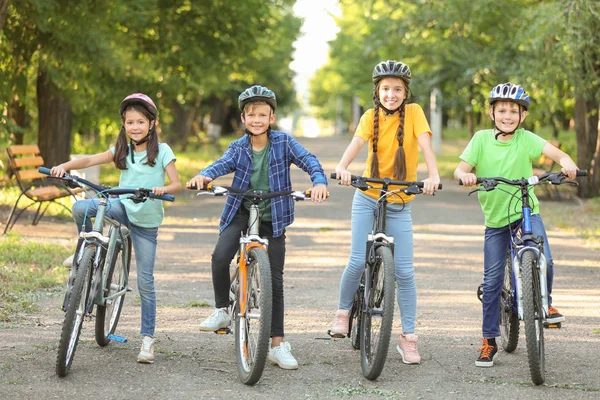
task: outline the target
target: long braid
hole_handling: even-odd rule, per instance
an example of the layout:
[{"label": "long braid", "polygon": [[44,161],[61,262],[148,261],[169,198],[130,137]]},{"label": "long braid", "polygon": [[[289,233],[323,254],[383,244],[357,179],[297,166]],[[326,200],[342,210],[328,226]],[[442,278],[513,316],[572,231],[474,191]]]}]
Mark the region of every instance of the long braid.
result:
[{"label": "long braid", "polygon": [[378,160],[377,151],[379,124],[379,102],[375,100],[374,105],[374,130],[373,134],[372,147],[373,151],[371,163],[371,178],[379,178],[379,164]]},{"label": "long braid", "polygon": [[399,123],[397,134],[397,138],[399,146],[395,153],[394,166],[394,172],[393,170],[394,177],[399,180],[406,180],[406,170],[405,151],[403,146],[404,136],[405,107],[405,103],[403,102],[400,108]]}]

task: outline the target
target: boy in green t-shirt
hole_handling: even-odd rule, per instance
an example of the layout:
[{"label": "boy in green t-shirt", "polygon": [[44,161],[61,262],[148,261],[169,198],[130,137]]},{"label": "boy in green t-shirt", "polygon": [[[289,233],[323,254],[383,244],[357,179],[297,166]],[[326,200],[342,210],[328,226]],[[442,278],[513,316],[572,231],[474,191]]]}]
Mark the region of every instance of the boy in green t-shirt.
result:
[{"label": "boy in green t-shirt", "polygon": [[[543,154],[562,166],[562,170],[570,179],[574,179],[578,168],[569,155],[533,133],[518,127],[526,117],[530,102],[529,96],[521,86],[510,83],[503,83],[493,88],[489,98],[490,106],[489,115],[494,124],[494,129],[477,131],[460,157],[461,161],[454,173],[454,177],[466,186],[476,185],[477,176],[471,172],[476,166],[478,175],[482,177],[503,177],[509,179],[519,179],[533,175],[532,162]],[[483,313],[482,329],[483,333],[483,344],[475,366],[486,367],[493,367],[493,358],[497,351],[495,337],[500,336],[499,323],[499,299],[504,277],[506,253],[509,245],[511,224],[521,219],[520,202],[509,207],[517,188],[507,187],[502,191],[479,192],[479,199],[485,218],[484,259],[484,275],[482,305]],[[549,299],[549,315],[546,321],[553,324],[566,320],[552,305],[551,295],[553,278],[553,262],[544,226],[539,213],[539,202],[531,189],[530,194],[532,209],[531,223],[534,236],[542,236],[544,240],[544,252],[547,262],[547,280]]]}]

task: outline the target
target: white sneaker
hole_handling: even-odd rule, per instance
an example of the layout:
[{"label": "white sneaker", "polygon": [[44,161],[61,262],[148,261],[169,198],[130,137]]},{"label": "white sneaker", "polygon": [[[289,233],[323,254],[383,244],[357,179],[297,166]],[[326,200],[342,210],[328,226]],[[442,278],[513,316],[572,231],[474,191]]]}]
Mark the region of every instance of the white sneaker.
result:
[{"label": "white sneaker", "polygon": [[74,257],[74,255],[70,255],[68,258],[63,261],[63,266],[67,267],[71,267],[73,263]]},{"label": "white sneaker", "polygon": [[279,347],[270,348],[268,355],[268,360],[274,364],[277,364],[280,368],[285,369],[291,370],[298,369],[298,364],[296,360],[291,353],[291,345],[287,342],[282,342]]},{"label": "white sneaker", "polygon": [[228,327],[231,323],[231,319],[227,312],[224,309],[218,308],[213,311],[213,313],[201,323],[199,327],[201,331],[216,331],[219,329]]},{"label": "white sneaker", "polygon": [[154,363],[154,345],[155,339],[150,336],[144,336],[142,342],[140,353],[138,354],[137,361],[140,363],[145,363],[150,364]]}]

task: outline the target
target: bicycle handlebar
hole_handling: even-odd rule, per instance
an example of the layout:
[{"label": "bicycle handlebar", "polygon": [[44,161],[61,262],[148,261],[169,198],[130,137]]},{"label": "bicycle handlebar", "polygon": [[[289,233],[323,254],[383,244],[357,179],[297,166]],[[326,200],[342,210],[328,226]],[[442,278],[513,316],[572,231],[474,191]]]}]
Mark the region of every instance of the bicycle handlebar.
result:
[{"label": "bicycle handlebar", "polygon": [[[566,175],[561,172],[546,173],[538,176],[533,175],[538,178],[538,182],[530,183],[529,179],[524,178],[516,180],[511,180],[501,177],[489,177],[477,178],[476,184],[481,184],[487,182],[494,182],[499,183],[499,182],[515,186],[534,185],[538,183],[547,182],[551,184],[560,184],[569,182],[573,181],[564,181]],[[579,170],[576,172],[576,176],[579,177],[588,176],[588,170]],[[462,180],[458,180],[459,185],[463,185]]]},{"label": "bicycle handlebar", "polygon": [[[396,180],[392,180],[388,178],[373,178],[365,177],[361,176],[351,175],[351,179],[352,185],[356,187],[355,184],[365,183],[376,183],[398,186],[415,186],[422,189],[424,187],[424,183],[422,181],[418,182],[411,182]],[[330,174],[330,178],[333,179],[339,180],[337,177],[337,173],[334,172]],[[438,186],[438,189],[441,190],[442,188],[441,182]]]},{"label": "bicycle handlebar", "polygon": [[[256,200],[266,200],[281,196],[288,196],[297,201],[301,201],[306,199],[311,198],[311,190],[301,191],[292,191],[294,190],[275,192],[260,192],[253,190],[245,190],[229,186],[220,186],[209,183],[205,185],[205,188],[198,190],[202,192],[209,192],[216,196],[223,196],[229,194],[239,195]],[[197,190],[196,186],[191,186],[189,190]],[[327,193],[327,197],[329,197],[329,193]]]},{"label": "bicycle handlebar", "polygon": [[[173,202],[175,199],[174,195],[167,194],[159,196],[152,193],[152,189],[138,188],[111,188],[107,186],[96,184],[79,177],[65,173],[62,177],[51,176],[55,178],[63,180],[67,183],[67,186],[74,187],[82,187],[82,185],[89,187],[98,193],[110,195],[123,195],[130,194],[134,195],[132,201],[138,200],[142,201],[146,198],[150,198],[160,200]],[[50,169],[45,167],[41,167],[37,170],[43,174],[50,176]]]}]

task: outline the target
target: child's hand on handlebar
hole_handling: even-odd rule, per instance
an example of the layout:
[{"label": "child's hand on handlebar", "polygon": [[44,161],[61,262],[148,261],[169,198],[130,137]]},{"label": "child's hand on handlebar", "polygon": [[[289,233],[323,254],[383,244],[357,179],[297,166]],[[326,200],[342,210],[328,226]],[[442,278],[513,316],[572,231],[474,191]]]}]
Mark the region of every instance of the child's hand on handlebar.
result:
[{"label": "child's hand on handlebar", "polygon": [[477,178],[475,174],[471,173],[466,173],[460,177],[460,180],[464,186],[473,186],[477,184]]},{"label": "child's hand on handlebar", "polygon": [[152,188],[152,192],[154,195],[161,196],[168,194],[167,187],[165,186],[157,186],[159,187],[154,187]]},{"label": "child's hand on handlebar", "polygon": [[322,184],[317,184],[312,188],[311,193],[311,198],[312,202],[319,203],[323,202],[323,201],[327,196],[327,189],[326,185]]},{"label": "child's hand on handlebar", "polygon": [[431,177],[431,176],[421,182],[423,182],[423,193],[427,195],[435,195],[435,193],[438,189],[439,183],[440,185],[440,180],[439,176],[435,176]]},{"label": "child's hand on handlebar", "polygon": [[61,177],[65,175],[66,174],[66,170],[62,167],[62,163],[61,165],[55,166],[50,169],[50,175],[56,177]]},{"label": "child's hand on handlebar", "polygon": [[196,175],[186,183],[186,188],[190,190],[199,190],[205,188],[205,185],[213,180],[214,179],[204,176],[200,175]]},{"label": "child's hand on handlebar", "polygon": [[335,170],[337,177],[340,181],[339,184],[349,186],[351,183],[351,173],[346,169],[339,165],[337,166],[336,166]]}]

